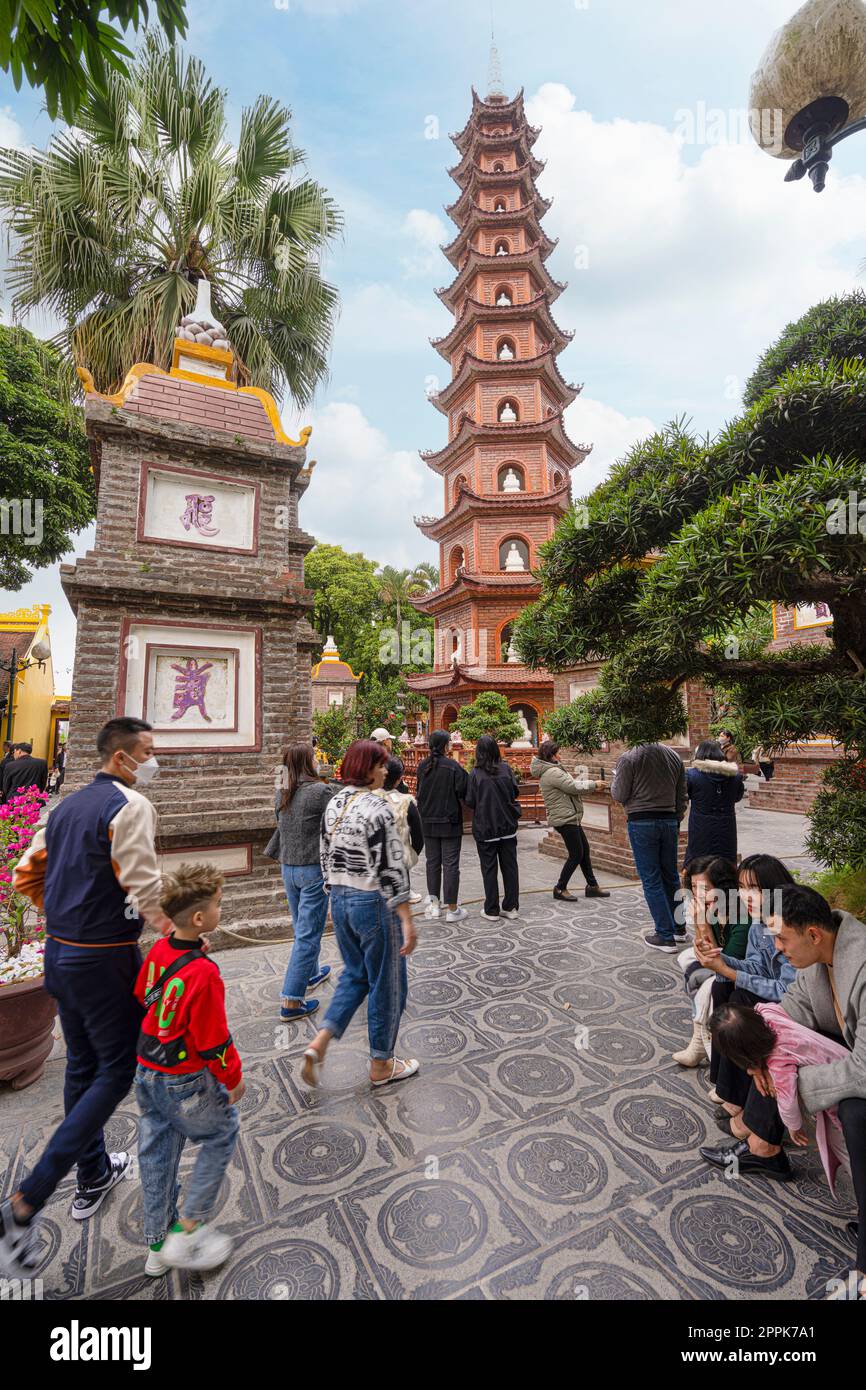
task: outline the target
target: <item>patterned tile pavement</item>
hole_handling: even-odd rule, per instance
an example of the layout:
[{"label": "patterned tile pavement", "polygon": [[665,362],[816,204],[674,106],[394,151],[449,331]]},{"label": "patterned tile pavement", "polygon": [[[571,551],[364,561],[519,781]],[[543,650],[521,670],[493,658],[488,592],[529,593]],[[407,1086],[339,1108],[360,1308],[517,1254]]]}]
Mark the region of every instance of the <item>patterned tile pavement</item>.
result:
[{"label": "patterned tile pavement", "polygon": [[[64,1299],[753,1299],[821,1298],[827,1281],[849,1263],[844,1224],[855,1212],[849,1188],[833,1203],[813,1149],[793,1153],[798,1179],[785,1187],[747,1176],[730,1182],[699,1159],[698,1145],[717,1138],[705,1071],[683,1072],[669,1058],[688,1033],[689,1016],[675,959],[648,952],[639,939],[649,922],[639,890],[620,886],[609,900],[557,904],[545,893],[526,896],[520,919],[491,926],[477,912],[459,924],[422,922],[422,941],[410,965],[410,1002],[401,1038],[403,1052],[422,1059],[422,1075],[404,1086],[373,1093],[366,1082],[365,1029],[361,1016],[329,1055],[323,1091],[311,1094],[298,1081],[300,1052],[314,1025],[275,1022],[287,947],[276,945],[221,954],[233,1030],[247,1070],[241,1141],[221,1193],[218,1220],[237,1240],[231,1262],[206,1278],[177,1274],[153,1282],[142,1275],[139,1186],[134,1173],[88,1224],[67,1216],[73,1180],[68,1179],[44,1214],[40,1268],[47,1298]],[[0,1091],[0,1192],[10,1192],[61,1114],[63,1058],[56,1057],[39,1084],[20,1094]],[[110,1122],[110,1146],[135,1150],[138,1120],[131,1097]],[[326,938],[324,958],[338,964],[335,942]]]}]

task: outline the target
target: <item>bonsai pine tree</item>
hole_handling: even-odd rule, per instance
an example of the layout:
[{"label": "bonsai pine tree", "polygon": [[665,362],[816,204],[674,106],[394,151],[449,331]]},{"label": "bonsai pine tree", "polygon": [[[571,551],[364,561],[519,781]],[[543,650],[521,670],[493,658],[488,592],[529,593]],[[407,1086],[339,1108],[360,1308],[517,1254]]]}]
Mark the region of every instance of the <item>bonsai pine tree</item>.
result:
[{"label": "bonsai pine tree", "polygon": [[491,735],[501,743],[509,743],[522,737],[523,729],[518,716],[509,709],[506,697],[491,691],[485,691],[471,703],[461,707],[453,724],[463,738],[474,742],[484,735]]},{"label": "bonsai pine tree", "polygon": [[[633,447],[602,485],[565,517],[542,554],[542,594],[517,623],[516,640],[526,663],[558,670],[587,660],[604,662],[598,688],[545,720],[549,735],[590,753],[606,739],[632,742],[671,737],[687,728],[681,690],[687,681],[700,679],[738,711],[739,727],[749,742],[776,749],[824,735],[836,740],[846,755],[828,774],[813,811],[810,847],[826,864],[866,865],[866,536],[866,296],[860,292],[819,304],[787,329],[762,358],[745,391],[745,410],[714,439],[697,439],[680,420]],[[833,617],[828,646],[802,643],[774,653],[751,639],[761,607],[772,602],[828,605]]]}]

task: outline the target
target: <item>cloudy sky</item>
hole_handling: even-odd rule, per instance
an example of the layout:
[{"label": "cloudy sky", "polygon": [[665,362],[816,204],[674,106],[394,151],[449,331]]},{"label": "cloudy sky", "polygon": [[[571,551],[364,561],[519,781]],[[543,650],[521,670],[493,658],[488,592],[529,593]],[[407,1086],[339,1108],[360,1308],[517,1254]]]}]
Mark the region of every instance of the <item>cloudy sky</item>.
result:
[{"label": "cloudy sky", "polygon": [[[572,438],[595,446],[575,481],[576,494],[588,491],[635,439],[675,416],[687,415],[701,431],[716,431],[738,408],[743,384],[763,347],[814,301],[864,282],[858,268],[866,256],[866,139],[841,145],[824,194],[783,182],[784,166],[756,150],[746,130],[749,78],[770,35],[796,8],[795,0],[511,0],[495,0],[495,23],[506,91],[524,87],[530,120],[544,129],[535,150],[547,163],[539,188],[554,199],[545,227],[560,242],[549,263],[553,277],[570,282],[554,309],[558,323],[576,334],[560,361],[565,377],[585,385],[566,422]],[[413,515],[441,511],[441,485],[416,454],[444,443],[445,422],[424,397],[444,381],[442,360],[427,341],[447,330],[450,318],[433,293],[454,275],[438,248],[454,230],[442,210],[456,195],[446,170],[458,160],[447,135],[466,124],[472,86],[486,91],[491,0],[223,0],[189,0],[189,45],[228,92],[233,123],[262,90],[292,106],[296,136],[313,175],[327,186],[345,212],[345,234],[327,269],[343,297],[329,380],[301,421],[315,426],[310,449],[319,466],[302,508],[302,523],[320,539],[362,551],[380,562],[407,566],[436,553],[412,526]],[[35,601],[52,603],[58,689],[70,684],[75,628],[55,573],[47,570],[17,595],[0,593],[0,610]],[[36,94],[14,89],[0,81],[0,142],[44,145],[52,128]]]}]

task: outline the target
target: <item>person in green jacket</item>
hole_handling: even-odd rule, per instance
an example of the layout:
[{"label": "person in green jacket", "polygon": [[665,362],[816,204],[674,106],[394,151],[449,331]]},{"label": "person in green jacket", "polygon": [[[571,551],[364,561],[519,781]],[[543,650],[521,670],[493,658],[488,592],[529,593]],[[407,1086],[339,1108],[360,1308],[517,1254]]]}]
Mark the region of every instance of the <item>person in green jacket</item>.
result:
[{"label": "person in green jacket", "polygon": [[[686,915],[694,930],[694,945],[680,953],[678,959],[693,1012],[692,1036],[685,1049],[671,1055],[680,1066],[693,1067],[705,1065],[709,1061],[710,1047],[709,1019],[712,1008],[712,983],[715,976],[705,953],[721,949],[726,957],[741,960],[745,959],[752,920],[745,902],[739,895],[739,878],[736,865],[721,857],[709,855],[693,858],[683,870],[681,897]],[[684,909],[677,907],[677,921]]]},{"label": "person in green jacket", "polygon": [[580,867],[586,880],[586,897],[606,897],[611,895],[599,886],[592,867],[589,843],[581,824],[583,813],[583,796],[587,791],[603,789],[605,782],[585,779],[577,779],[569,774],[558,760],[559,745],[551,740],[545,740],[530,765],[530,775],[538,778],[550,826],[558,831],[565,843],[568,856],[553,892],[554,899],[572,902],[578,899],[568,891],[568,883],[576,867]]}]

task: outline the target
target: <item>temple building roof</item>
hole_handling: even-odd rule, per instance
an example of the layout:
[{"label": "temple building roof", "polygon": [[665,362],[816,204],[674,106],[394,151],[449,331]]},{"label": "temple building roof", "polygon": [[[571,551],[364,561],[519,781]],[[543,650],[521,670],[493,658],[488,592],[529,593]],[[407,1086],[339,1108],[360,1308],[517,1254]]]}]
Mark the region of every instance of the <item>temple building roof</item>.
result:
[{"label": "temple building roof", "polygon": [[532,205],[538,217],[543,217],[553,204],[553,198],[546,199],[538,191],[528,166],[524,165],[517,169],[498,172],[480,170],[474,165],[471,176],[460,196],[453,204],[445,206],[445,212],[457,225],[462,225],[472,206],[478,202],[476,194],[479,188],[506,188],[513,189],[516,185],[522,193],[522,205]]},{"label": "temple building roof", "polygon": [[558,239],[551,239],[542,228],[536,209],[531,205],[502,212],[485,209],[472,202],[469,214],[457,235],[450,243],[439,248],[457,270],[472,236],[482,227],[496,227],[512,229],[516,226],[523,226],[531,236],[531,244],[538,244],[542,260],[546,260],[558,244]]},{"label": "temple building roof", "polygon": [[350,665],[342,660],[332,635],[328,635],[320,661],[311,670],[311,680],[331,683],[348,682],[358,683],[363,675],[363,672],[355,674]]},{"label": "temple building roof", "polygon": [[298,441],[290,439],[283,429],[277,405],[272,395],[260,387],[238,385],[236,356],[221,324],[213,318],[210,308],[210,288],[207,281],[200,280],[196,308],[182,319],[176,330],[171,367],[168,371],[152,363],[136,363],[130,368],[118,392],[108,394],[97,391],[91,374],[86,368],[77,368],[87,398],[133,413],[229,433],[235,436],[283,444],[296,448],[305,446],[313,428],[305,426]]}]

